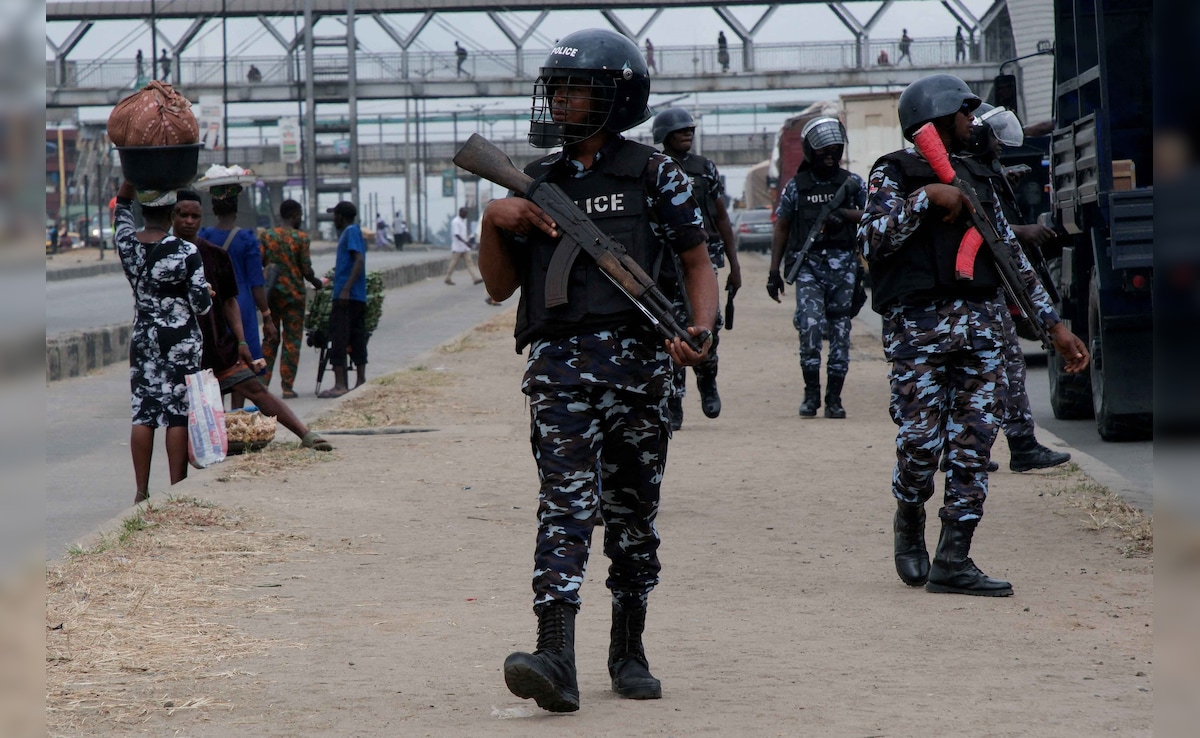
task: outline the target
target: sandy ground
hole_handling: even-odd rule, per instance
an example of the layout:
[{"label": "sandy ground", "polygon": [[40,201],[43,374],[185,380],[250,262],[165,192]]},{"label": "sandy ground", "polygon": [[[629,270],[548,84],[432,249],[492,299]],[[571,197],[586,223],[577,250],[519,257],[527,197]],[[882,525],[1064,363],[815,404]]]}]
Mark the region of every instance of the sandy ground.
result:
[{"label": "sandy ground", "polygon": [[[500,667],[510,650],[533,650],[536,622],[529,606],[537,483],[528,444],[528,413],[518,385],[523,366],[507,329],[474,334],[451,352],[434,352],[421,365],[447,377],[408,413],[411,424],[437,430],[404,435],[338,436],[335,460],[257,478],[204,473],[173,490],[243,510],[267,532],[298,536],[308,544],[256,566],[211,597],[227,601],[219,623],[272,645],[260,654],[200,669],[167,687],[148,680],[129,686],[150,708],[131,725],[87,719],[85,733],[203,736],[643,736],[1140,736],[1152,732],[1152,559],[1122,554],[1125,542],[1071,502],[1087,481],[1078,474],[1009,474],[1004,442],[973,555],[987,573],[1014,581],[1015,597],[998,599],[931,594],[902,585],[892,567],[890,478],[896,429],[887,415],[886,367],[876,340],[858,332],[845,396],[848,420],[800,419],[795,412],[802,390],[789,307],[769,301],[755,276],[766,268],[747,257],[747,287],[739,297],[736,329],[722,334],[720,386],[725,410],[716,421],[702,417],[694,385],[689,388],[684,426],[672,442],[660,513],[662,583],[652,595],[646,640],[651,665],[665,692],[661,701],[623,701],[611,693],[606,667],[609,608],[601,553],[583,589],[577,646],[582,709],[571,716],[545,713],[506,691]],[[188,710],[152,709],[170,693],[174,704],[191,688],[212,706]]]}]

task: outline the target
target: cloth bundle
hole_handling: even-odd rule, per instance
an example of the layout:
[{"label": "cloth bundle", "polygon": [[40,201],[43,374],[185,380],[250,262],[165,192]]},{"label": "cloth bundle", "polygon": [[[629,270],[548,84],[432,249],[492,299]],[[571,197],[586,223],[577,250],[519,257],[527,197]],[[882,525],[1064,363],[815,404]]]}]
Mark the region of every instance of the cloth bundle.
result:
[{"label": "cloth bundle", "polygon": [[194,144],[199,141],[199,122],[192,112],[190,101],[168,84],[155,80],[141,90],[118,103],[110,114],[107,125],[108,137],[116,147],[138,147]]}]

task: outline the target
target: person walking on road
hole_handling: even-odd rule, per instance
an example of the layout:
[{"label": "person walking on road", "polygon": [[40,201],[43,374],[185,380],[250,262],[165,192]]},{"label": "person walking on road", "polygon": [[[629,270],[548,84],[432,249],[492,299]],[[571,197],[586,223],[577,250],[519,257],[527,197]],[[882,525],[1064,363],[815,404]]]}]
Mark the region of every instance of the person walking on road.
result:
[{"label": "person walking on road", "polygon": [[[827,203],[840,195],[842,199],[829,214],[802,261],[795,282],[795,310],[792,322],[799,335],[801,368],[805,385],[804,398],[797,411],[801,417],[814,417],[821,406],[821,353],[823,337],[829,335],[829,353],[826,366],[825,418],[843,419],[846,415],[841,396],[850,361],[850,331],[855,310],[854,297],[858,281],[862,278],[857,253],[856,226],[866,200],[865,186],[860,177],[839,166],[848,140],[844,126],[837,118],[821,117],[809,121],[802,130],[803,160],[795,176],[787,183],[776,212],[767,292],[777,303],[785,288],[780,271],[781,261],[789,274],[802,247]],[[849,196],[842,194],[848,181]]]},{"label": "person walking on road", "polygon": [[900,54],[896,61],[896,65],[899,65],[901,61],[907,58],[911,67],[914,64],[910,55],[911,46],[913,39],[907,33],[907,29],[903,29],[901,37],[898,44]]},{"label": "person walking on road", "polygon": [[[898,427],[897,460],[891,487],[898,506],[893,519],[895,568],[902,581],[911,586],[925,586],[928,591],[990,596],[1012,595],[1011,583],[985,575],[969,556],[988,490],[987,466],[998,425],[997,400],[1004,381],[1004,347],[1003,314],[1009,310],[1001,293],[999,273],[988,248],[979,249],[970,279],[956,279],[956,255],[970,224],[968,199],[957,187],[941,183],[929,161],[912,147],[881,156],[871,171],[866,211],[857,233],[872,272],[872,308],[883,316],[883,350],[891,365],[891,416]],[[1043,322],[1071,374],[1085,370],[1089,360],[1086,346],[1064,326],[1019,246],[995,197],[989,169],[964,154],[971,139],[973,112],[981,101],[960,78],[942,74],[922,78],[905,89],[899,100],[899,119],[904,137],[911,141],[923,125],[931,122],[942,145],[950,154],[957,174],[974,187],[1022,274],[1023,285],[1039,312],[1031,318]],[[944,445],[949,445],[950,471],[946,474],[944,503],[939,512],[942,528],[931,567],[924,537],[925,503],[934,493],[934,477]]]},{"label": "person walking on road", "polygon": [[365,318],[367,295],[365,257],[366,249],[360,227],[355,223],[358,208],[349,201],[342,201],[326,212],[333,213],[335,228],[339,234],[333,286],[333,300],[330,316],[330,344],[328,353],[335,376],[335,386],[317,395],[326,399],[339,397],[350,391],[347,375],[347,358],[354,362],[357,372],[356,388],[364,383],[367,360],[367,340]]},{"label": "person walking on road", "polygon": [[[520,288],[515,334],[517,351],[530,347],[522,390],[529,398],[532,448],[540,479],[538,526],[534,556],[533,602],[539,625],[536,651],[512,653],[504,662],[505,682],[512,693],[555,713],[579,709],[574,644],[575,622],[593,528],[602,519],[613,615],[608,662],[613,691],[627,699],[658,699],[662,694],[661,682],[650,673],[642,639],[649,593],[659,581],[657,510],[670,433],[665,405],[671,390],[671,361],[693,367],[705,358],[711,342],[705,339],[699,354],[677,339],[665,342],[632,303],[583,255],[570,266],[567,303],[548,308],[545,298],[549,262],[561,235],[555,222],[530,200],[513,196],[489,203],[482,219],[480,265],[490,297],[501,302]],[[649,69],[632,41],[615,32],[597,29],[574,32],[558,42],[544,63],[534,87],[530,140],[538,148],[564,148],[525,167],[529,176],[559,185],[575,202],[603,203],[609,216],[594,220],[599,229],[620,240],[633,260],[650,273],[668,250],[678,254],[696,318],[689,332],[697,337],[715,326],[717,287],[706,249],[703,220],[684,171],[668,157],[619,134],[648,119]]]},{"label": "person walking on road", "polygon": [[[268,305],[272,321],[276,327],[276,338],[268,337],[262,346],[265,369],[262,379],[263,384],[269,387],[278,354],[282,397],[289,400],[298,397],[294,387],[302,344],[306,298],[305,281],[311,284],[314,290],[321,290],[325,283],[315,275],[311,262],[309,237],[300,228],[303,221],[303,209],[299,202],[289,199],[281,202],[279,214],[283,225],[265,232],[261,238],[263,264],[266,269],[273,265],[279,270],[275,282],[268,295]],[[278,353],[282,342],[282,354]]]},{"label": "person walking on road", "polygon": [[388,224],[381,214],[377,212],[375,223],[375,243],[377,250],[385,250],[391,248],[391,243],[388,238]]},{"label": "person walking on road", "polygon": [[[137,192],[132,184],[125,180],[117,193],[114,220],[114,244],[133,292],[135,315],[130,341],[130,374],[132,421],[130,446],[135,476],[135,505],[149,498],[149,479],[156,427],[165,427],[170,483],[174,485],[187,477],[188,447],[186,376],[201,370],[203,345],[200,323],[212,308],[212,298],[205,278],[200,255],[193,244],[169,233],[176,192]],[[141,231],[136,230],[132,203],[136,195],[145,225]]]},{"label": "person walking on road", "polygon": [[396,210],[392,225],[392,233],[394,245],[396,250],[403,250],[404,245],[411,242],[411,238],[406,221],[403,216],[402,211]]},{"label": "person walking on road", "polygon": [[254,363],[243,334],[240,309],[237,300],[238,288],[233,264],[226,251],[197,235],[202,213],[199,193],[181,189],[172,216],[174,234],[195,244],[202,259],[205,278],[213,292],[214,308],[200,324],[203,340],[203,368],[212,369],[224,393],[238,392],[251,401],[265,415],[275,418],[299,438],[302,447],[323,451],[332,451],[332,445],[306,426],[284,402],[271,393],[253,370]]},{"label": "person walking on road", "polygon": [[476,241],[470,234],[470,228],[467,216],[469,210],[465,207],[460,207],[456,217],[452,220],[451,227],[452,240],[450,263],[444,281],[448,285],[455,285],[452,276],[461,262],[475,284],[480,284],[483,280],[476,269],[471,253],[476,247]]},{"label": "person walking on road", "polygon": [[[704,220],[708,252],[715,274],[729,262],[730,270],[725,288],[732,300],[741,286],[741,272],[729,217],[725,205],[723,184],[717,167],[710,159],[692,153],[696,124],[690,113],[684,109],[671,107],[660,112],[653,121],[652,134],[654,142],[663,146],[663,152],[681,166],[687,175]],[[722,406],[717,386],[719,333],[724,323],[719,308],[713,330],[713,342],[706,359],[694,367],[697,386],[701,396],[701,408],[706,417],[715,418],[719,416]],[[674,375],[674,393],[669,402],[669,412],[673,431],[681,428],[683,416],[682,399],[686,390],[686,367],[677,366]]]}]

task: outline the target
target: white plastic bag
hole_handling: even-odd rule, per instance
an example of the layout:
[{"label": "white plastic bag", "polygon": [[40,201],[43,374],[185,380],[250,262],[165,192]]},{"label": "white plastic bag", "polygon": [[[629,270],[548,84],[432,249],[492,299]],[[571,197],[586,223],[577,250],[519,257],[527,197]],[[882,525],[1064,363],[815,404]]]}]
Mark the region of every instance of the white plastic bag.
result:
[{"label": "white plastic bag", "polygon": [[228,449],[228,442],[224,419],[223,402],[219,383],[211,369],[204,369],[186,377],[188,403],[189,461],[195,468],[204,468],[225,460]]}]

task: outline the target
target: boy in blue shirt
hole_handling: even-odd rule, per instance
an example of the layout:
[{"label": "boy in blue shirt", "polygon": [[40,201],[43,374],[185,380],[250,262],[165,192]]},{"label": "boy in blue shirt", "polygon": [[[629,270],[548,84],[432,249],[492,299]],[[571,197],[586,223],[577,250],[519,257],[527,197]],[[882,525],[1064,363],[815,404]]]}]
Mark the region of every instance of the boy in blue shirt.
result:
[{"label": "boy in blue shirt", "polygon": [[365,267],[365,243],[359,226],[355,224],[357,209],[353,202],[343,201],[326,211],[334,215],[334,224],[339,236],[333,284],[333,300],[330,316],[330,343],[329,355],[335,378],[335,386],[318,394],[322,398],[336,398],[350,391],[347,380],[347,351],[357,370],[356,388],[365,382],[365,368],[367,361],[365,314],[367,293]]}]

